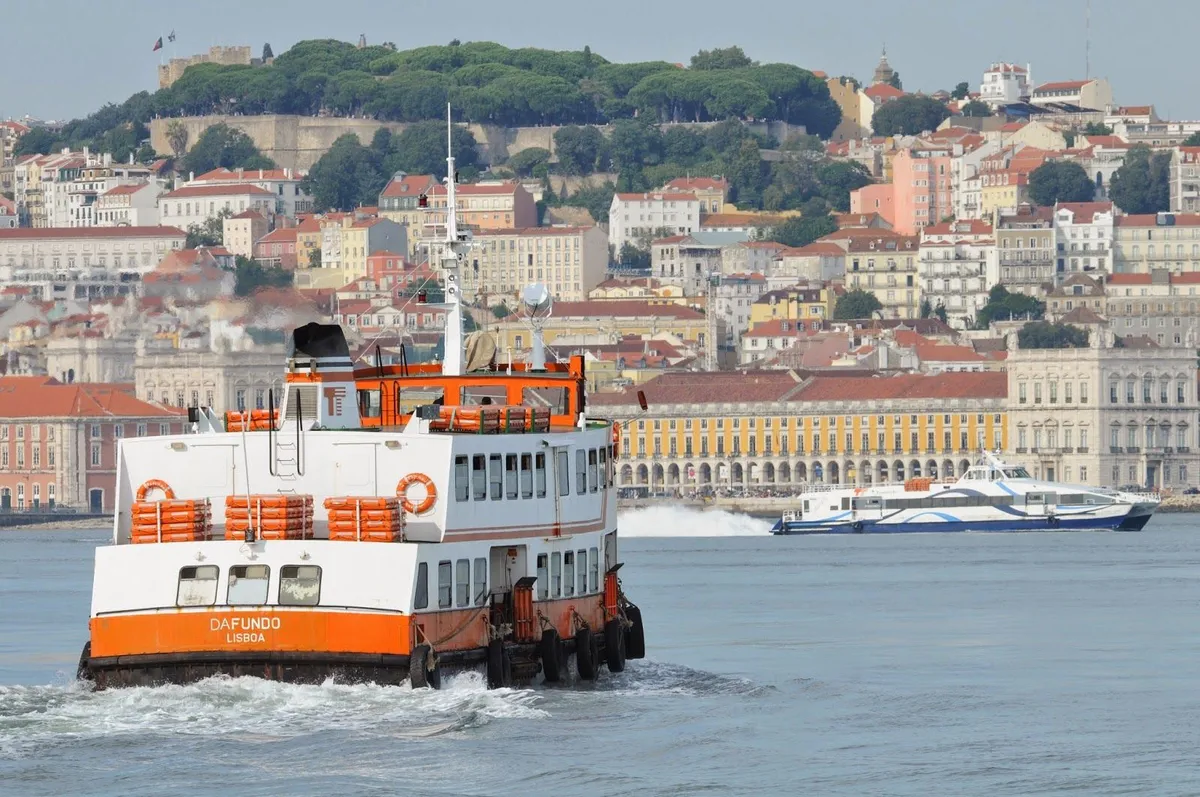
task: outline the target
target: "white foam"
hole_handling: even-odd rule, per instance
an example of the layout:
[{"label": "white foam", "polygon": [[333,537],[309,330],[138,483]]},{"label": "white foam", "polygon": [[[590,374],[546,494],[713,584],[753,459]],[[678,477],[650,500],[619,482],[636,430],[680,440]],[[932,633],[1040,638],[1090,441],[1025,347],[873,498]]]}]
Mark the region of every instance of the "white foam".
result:
[{"label": "white foam", "polygon": [[620,534],[624,537],[700,537],[757,536],[769,534],[772,523],[766,520],[718,509],[701,510],[689,507],[658,505],[623,511],[620,516]]}]

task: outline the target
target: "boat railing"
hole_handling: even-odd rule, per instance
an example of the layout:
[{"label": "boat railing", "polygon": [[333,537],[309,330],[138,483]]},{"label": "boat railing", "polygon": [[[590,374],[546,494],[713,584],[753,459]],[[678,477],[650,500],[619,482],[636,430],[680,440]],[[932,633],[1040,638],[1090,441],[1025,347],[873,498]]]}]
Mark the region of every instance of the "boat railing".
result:
[{"label": "boat railing", "polygon": [[845,485],[834,483],[809,483],[802,486],[799,491],[800,495],[818,493],[825,493],[853,489],[853,485]]}]

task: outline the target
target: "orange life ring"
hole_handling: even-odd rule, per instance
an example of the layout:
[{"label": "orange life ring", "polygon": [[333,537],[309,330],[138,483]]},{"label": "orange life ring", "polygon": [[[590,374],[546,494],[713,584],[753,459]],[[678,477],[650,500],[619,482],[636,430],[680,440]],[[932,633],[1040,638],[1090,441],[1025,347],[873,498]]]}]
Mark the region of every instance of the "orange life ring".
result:
[{"label": "orange life ring", "polygon": [[[396,494],[401,500],[401,506],[406,513],[419,515],[430,511],[436,503],[437,495],[436,486],[430,477],[422,473],[410,473],[399,481],[396,488]],[[407,489],[415,483],[419,483],[424,486],[426,493],[425,498],[415,505],[407,498]]]},{"label": "orange life ring", "polygon": [[142,484],[138,489],[136,493],[136,500],[139,502],[145,501],[147,493],[151,490],[156,489],[161,490],[164,494],[164,500],[172,500],[176,497],[171,487],[164,481],[157,479],[150,479]]}]

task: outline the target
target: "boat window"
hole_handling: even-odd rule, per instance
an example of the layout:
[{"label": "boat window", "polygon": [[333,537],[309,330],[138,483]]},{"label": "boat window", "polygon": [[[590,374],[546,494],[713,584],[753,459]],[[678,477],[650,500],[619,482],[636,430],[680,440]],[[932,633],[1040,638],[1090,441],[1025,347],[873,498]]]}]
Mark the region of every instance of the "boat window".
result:
[{"label": "boat window", "polygon": [[440,386],[411,386],[403,387],[397,382],[396,391],[396,403],[397,411],[402,415],[411,415],[419,405],[444,404],[444,389]]},{"label": "boat window", "polygon": [[357,390],[360,416],[364,418],[377,418],[381,417],[381,394],[379,389],[367,390]]},{"label": "boat window", "polygon": [[520,475],[521,497],[527,499],[533,497],[533,486],[532,455],[528,453],[524,453],[520,455]]},{"label": "boat window", "polygon": [[563,594],[568,597],[574,595],[575,577],[575,560],[573,552],[567,551],[563,556]]},{"label": "boat window", "polygon": [[569,460],[568,451],[561,450],[556,453],[557,460],[557,470],[556,477],[559,495],[564,496],[569,495]]},{"label": "boat window", "polygon": [[455,605],[460,608],[470,605],[470,585],[471,563],[469,559],[460,559],[456,562],[455,585]]},{"label": "boat window", "polygon": [[527,387],[522,389],[522,404],[529,407],[550,408],[552,414],[559,415],[569,414],[568,391],[567,387]]},{"label": "boat window", "polygon": [[588,449],[588,484],[589,492],[596,492],[598,488],[598,453],[597,449]]},{"label": "boat window", "polygon": [[486,455],[480,454],[472,455],[472,492],[474,500],[485,500],[487,497],[487,479],[486,464],[487,460]]},{"label": "boat window", "polygon": [[227,595],[227,604],[232,605],[265,605],[267,600],[270,572],[269,566],[263,565],[235,565],[230,568],[229,573]]},{"label": "boat window", "polygon": [[428,607],[428,564],[422,561],[418,566],[415,591],[414,604],[414,609],[424,609]]},{"label": "boat window", "polygon": [[606,446],[599,450],[600,478],[600,485],[603,489],[608,487],[608,470],[607,461],[608,447]]},{"label": "boat window", "polygon": [[503,470],[502,455],[498,454],[492,454],[489,458],[489,476],[490,496],[491,500],[501,500],[503,497]]},{"label": "boat window", "polygon": [[217,584],[219,573],[219,567],[212,565],[183,567],[180,571],[177,592],[177,606],[210,606],[216,603]]},{"label": "boat window", "polygon": [[1009,478],[1029,478],[1029,472],[1023,467],[1012,467],[1004,469],[1004,475]]},{"label": "boat window", "polygon": [[578,590],[577,591],[581,596],[587,592],[587,575],[588,555],[586,549],[580,549],[577,553]]},{"label": "boat window", "polygon": [[599,557],[597,548],[591,548],[589,556],[590,572],[589,578],[590,592],[597,592],[599,588]]},{"label": "boat window", "polygon": [[581,495],[586,493],[587,489],[587,453],[585,449],[576,449],[576,493]]},{"label": "boat window", "polygon": [[617,563],[617,540],[615,532],[611,532],[604,535],[604,570],[606,573]]},{"label": "boat window", "polygon": [[518,496],[518,469],[517,471],[518,460],[516,454],[507,454],[505,458],[506,482],[506,499],[516,499]]},{"label": "boat window", "polygon": [[551,554],[551,586],[550,591],[552,597],[557,598],[561,596],[561,556],[558,552]]},{"label": "boat window", "polygon": [[549,585],[548,570],[548,554],[539,554],[537,557],[537,591],[539,600],[546,600],[548,596]]},{"label": "boat window", "polygon": [[484,405],[507,405],[507,391],[505,387],[497,385],[489,385],[485,386],[468,386],[460,389],[460,404],[473,406]]},{"label": "boat window", "polygon": [[455,456],[455,496],[457,501],[467,501],[469,497],[470,491],[468,468],[468,457],[465,455]]},{"label": "boat window", "polygon": [[451,606],[452,600],[452,563],[449,561],[440,561],[438,568],[438,604],[440,608],[447,608]]},{"label": "boat window", "polygon": [[546,457],[544,453],[537,453],[535,456],[535,479],[536,497],[541,498],[546,497],[547,490],[546,485]]},{"label": "boat window", "polygon": [[[321,567],[314,565],[288,565],[281,567],[280,572],[279,605],[296,605],[315,606],[319,603],[322,574]],[[425,574],[423,569],[420,574]]]},{"label": "boat window", "polygon": [[474,604],[479,607],[485,604],[488,593],[488,581],[487,576],[488,566],[488,562],[486,558],[476,558],[474,561]]}]

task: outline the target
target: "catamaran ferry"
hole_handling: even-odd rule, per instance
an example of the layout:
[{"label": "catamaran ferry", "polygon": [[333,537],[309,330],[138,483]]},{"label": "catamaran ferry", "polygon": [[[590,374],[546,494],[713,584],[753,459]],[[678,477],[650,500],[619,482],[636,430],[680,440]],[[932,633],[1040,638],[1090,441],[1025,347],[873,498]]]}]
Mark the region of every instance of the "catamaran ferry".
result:
[{"label": "catamaran ferry", "polygon": [[550,310],[546,289],[534,285],[525,295],[535,346],[531,362],[497,366],[494,341],[478,333],[463,341],[459,269],[471,245],[469,233],[457,230],[453,155],[450,155],[445,239],[439,251],[446,296],[446,355],[442,364],[354,366],[340,326],[311,324],[293,331],[279,406],[219,416],[207,407],[190,409],[191,434],[121,440],[118,457],[116,513],[112,543],[96,550],[89,639],[79,661],[79,675],[101,687],[189,682],[221,673],[305,682],[338,679],[436,687],[447,670],[483,668],[490,686],[568,678],[570,665],[584,681],[645,655],[641,613],[622,591],[616,519],[615,462],[619,437],[612,422],[586,417],[584,358],[546,364],[536,321]]},{"label": "catamaran ferry", "polygon": [[913,478],[903,483],[854,488],[837,485],[811,487],[801,495],[802,509],[786,512],[771,530],[776,534],[883,533],[963,531],[1006,532],[1054,530],[1102,530],[1141,531],[1159,505],[1157,494],[1130,493],[1032,479],[1024,467],[1008,464],[991,454],[986,454],[956,481],[938,481],[928,478]]}]

